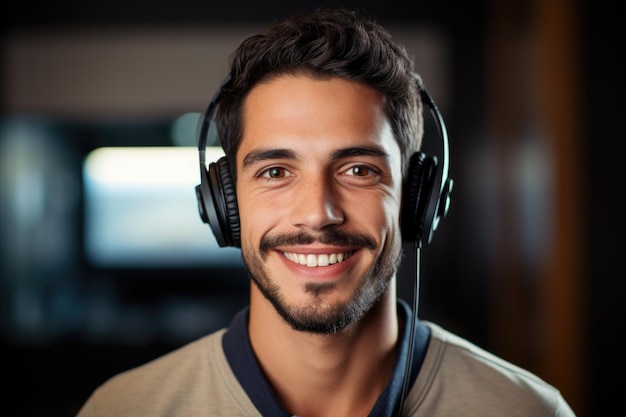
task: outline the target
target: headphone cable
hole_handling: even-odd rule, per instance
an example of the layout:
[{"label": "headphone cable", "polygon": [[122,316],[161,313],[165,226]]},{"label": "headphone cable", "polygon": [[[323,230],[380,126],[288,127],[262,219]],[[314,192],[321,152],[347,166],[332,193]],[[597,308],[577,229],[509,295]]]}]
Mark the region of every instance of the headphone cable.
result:
[{"label": "headphone cable", "polygon": [[410,382],[412,372],[411,371],[413,356],[415,333],[419,294],[420,268],[420,248],[416,248],[414,269],[415,271],[415,278],[413,281],[413,290],[412,313],[410,318],[409,337],[403,382],[398,410],[398,417],[401,417],[403,410],[405,397],[408,393],[408,389]]}]

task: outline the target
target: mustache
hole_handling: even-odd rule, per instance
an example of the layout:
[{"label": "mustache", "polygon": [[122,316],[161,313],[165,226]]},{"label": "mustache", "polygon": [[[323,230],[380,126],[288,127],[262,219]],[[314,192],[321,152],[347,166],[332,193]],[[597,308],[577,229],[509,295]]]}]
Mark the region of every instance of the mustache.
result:
[{"label": "mustache", "polygon": [[260,243],[260,252],[264,257],[271,249],[282,246],[306,245],[317,241],[318,243],[356,248],[366,248],[374,251],[378,246],[375,240],[369,235],[358,233],[349,233],[334,229],[328,230],[317,236],[304,232],[300,232],[292,234],[268,235],[264,236]]}]

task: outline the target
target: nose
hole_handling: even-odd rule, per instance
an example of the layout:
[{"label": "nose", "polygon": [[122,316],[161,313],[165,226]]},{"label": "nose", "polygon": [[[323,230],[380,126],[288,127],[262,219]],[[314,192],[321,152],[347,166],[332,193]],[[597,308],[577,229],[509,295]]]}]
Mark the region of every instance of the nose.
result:
[{"label": "nose", "polygon": [[340,224],[344,222],[344,213],[341,207],[341,199],[332,179],[324,175],[315,175],[317,176],[300,181],[295,188],[292,203],[292,209],[290,213],[290,221],[294,226],[314,230],[320,230],[328,226]]}]

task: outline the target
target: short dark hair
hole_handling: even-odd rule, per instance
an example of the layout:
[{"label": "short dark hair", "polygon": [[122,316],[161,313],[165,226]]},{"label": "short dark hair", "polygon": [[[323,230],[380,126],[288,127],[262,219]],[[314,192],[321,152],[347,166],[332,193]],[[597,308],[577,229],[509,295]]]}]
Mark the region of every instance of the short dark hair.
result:
[{"label": "short dark hair", "polygon": [[406,172],[410,156],[420,148],[423,131],[422,105],[417,84],[421,82],[404,47],[394,42],[389,32],[373,20],[355,11],[344,9],[321,9],[311,14],[291,17],[276,24],[264,33],[252,36],[243,41],[231,58],[230,80],[223,87],[219,106],[216,113],[216,123],[221,143],[235,177],[235,158],[242,136],[242,113],[243,103],[249,91],[258,83],[285,74],[302,74],[321,79],[337,77],[363,83],[382,93],[385,98],[385,111],[402,154],[403,172]]}]

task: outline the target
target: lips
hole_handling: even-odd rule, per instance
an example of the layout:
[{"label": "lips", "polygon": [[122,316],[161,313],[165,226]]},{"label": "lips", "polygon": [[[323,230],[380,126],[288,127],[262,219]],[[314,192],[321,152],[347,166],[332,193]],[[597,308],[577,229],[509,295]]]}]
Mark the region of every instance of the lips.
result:
[{"label": "lips", "polygon": [[287,252],[283,252],[285,257],[292,262],[309,267],[327,266],[333,264],[340,263],[350,257],[353,252],[345,252],[322,254],[308,254]]}]

